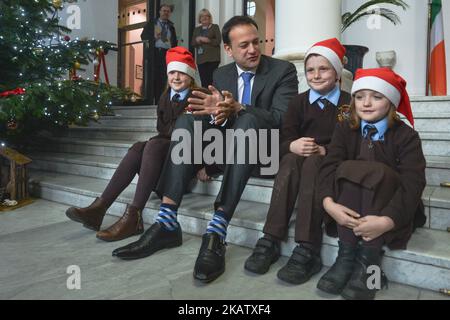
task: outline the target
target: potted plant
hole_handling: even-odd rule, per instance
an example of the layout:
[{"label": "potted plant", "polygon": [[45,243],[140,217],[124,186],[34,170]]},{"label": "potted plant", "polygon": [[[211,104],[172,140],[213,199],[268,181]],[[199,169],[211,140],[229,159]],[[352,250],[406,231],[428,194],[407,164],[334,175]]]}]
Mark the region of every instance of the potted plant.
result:
[{"label": "potted plant", "polygon": [[[372,0],[370,1],[366,1],[353,12],[347,12],[342,15],[342,25],[341,32],[343,32],[351,25],[357,21],[367,16],[374,15],[380,16],[386,19],[396,25],[401,23],[397,14],[393,11],[389,9],[380,7],[386,4],[397,6],[405,10],[410,6],[402,0]],[[363,66],[364,55],[370,50],[367,47],[355,45],[344,45],[347,50],[347,55],[348,61],[346,68],[354,74],[355,70]],[[376,6],[376,9],[370,9]]]}]

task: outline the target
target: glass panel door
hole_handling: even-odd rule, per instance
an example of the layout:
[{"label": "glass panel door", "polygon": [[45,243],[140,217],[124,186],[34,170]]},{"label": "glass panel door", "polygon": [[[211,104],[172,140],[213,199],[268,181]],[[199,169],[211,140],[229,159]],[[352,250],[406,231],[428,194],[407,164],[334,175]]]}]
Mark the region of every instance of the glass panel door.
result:
[{"label": "glass panel door", "polygon": [[118,23],[119,27],[119,58],[118,77],[120,86],[124,88],[129,88],[140,96],[137,100],[131,102],[139,102],[146,99],[145,80],[145,75],[144,44],[140,36],[147,20],[148,10],[148,0],[119,0],[119,19]]},{"label": "glass panel door", "polygon": [[[191,14],[191,6],[193,1],[195,9],[195,1],[177,0],[165,0],[164,3],[173,6],[173,12],[170,20],[174,23],[178,41],[178,45],[189,49],[190,43],[190,37],[192,34],[192,26],[190,14]],[[193,24],[195,24],[195,14],[194,19]]]}]

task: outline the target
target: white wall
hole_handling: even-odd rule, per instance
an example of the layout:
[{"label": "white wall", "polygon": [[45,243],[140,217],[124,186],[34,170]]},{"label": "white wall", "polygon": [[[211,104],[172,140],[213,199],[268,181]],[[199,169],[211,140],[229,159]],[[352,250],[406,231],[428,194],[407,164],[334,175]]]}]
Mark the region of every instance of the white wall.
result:
[{"label": "white wall", "polygon": [[[81,10],[81,30],[74,29],[70,35],[72,39],[85,37],[108,41],[117,44],[118,25],[117,21],[118,11],[118,0],[84,0],[72,4],[79,6]],[[107,67],[110,83],[117,86],[117,52],[111,50],[106,57]],[[61,20],[60,23],[65,26],[69,16],[66,11],[71,4],[65,3],[63,9],[60,13]],[[88,66],[85,74],[80,74],[84,78],[88,78],[93,79],[93,72],[94,68],[92,64]],[[100,75],[103,82],[104,80],[103,68]]]},{"label": "white wall", "polygon": [[[378,67],[375,57],[376,51],[382,51],[395,50],[397,54],[397,63],[394,70],[405,78],[408,83],[408,90],[411,95],[425,95],[426,89],[427,34],[428,14],[428,0],[406,0],[410,7],[405,11],[398,7],[390,5],[384,5],[397,13],[401,21],[400,25],[395,26],[385,19],[381,20],[381,28],[372,30],[368,28],[366,18],[354,24],[343,33],[342,38],[344,44],[357,44],[366,46],[370,49],[369,53],[365,56],[364,67],[369,68]],[[450,0],[443,0],[444,6],[443,10],[444,18],[444,32],[446,33],[447,47],[450,48]],[[343,12],[351,11],[355,9],[365,1],[360,0],[343,0]],[[450,69],[450,52],[447,48],[447,69]]]}]

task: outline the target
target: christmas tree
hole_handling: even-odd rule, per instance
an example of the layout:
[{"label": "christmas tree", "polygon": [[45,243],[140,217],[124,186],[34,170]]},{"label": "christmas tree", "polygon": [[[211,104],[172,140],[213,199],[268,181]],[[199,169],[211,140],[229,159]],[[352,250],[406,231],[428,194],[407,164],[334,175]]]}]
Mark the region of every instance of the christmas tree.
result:
[{"label": "christmas tree", "polygon": [[[107,111],[109,106],[116,101],[121,101],[133,93],[128,90],[123,90],[98,81],[88,81],[77,76],[77,71],[83,71],[82,67],[91,64],[98,65],[114,44],[104,41],[71,39],[69,34],[71,30],[59,24],[58,12],[63,6],[63,0],[1,0],[0,6],[0,142],[22,142],[40,130],[45,129],[67,128],[70,124],[84,125],[91,119]],[[97,75],[100,70],[96,67]]]}]

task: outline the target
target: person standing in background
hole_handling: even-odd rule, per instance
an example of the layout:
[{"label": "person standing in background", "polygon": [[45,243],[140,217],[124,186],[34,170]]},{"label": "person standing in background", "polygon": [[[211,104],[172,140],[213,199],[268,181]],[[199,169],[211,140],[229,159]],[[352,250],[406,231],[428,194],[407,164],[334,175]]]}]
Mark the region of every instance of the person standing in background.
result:
[{"label": "person standing in background", "polygon": [[152,24],[154,25],[154,35],[155,47],[153,59],[154,59],[154,82],[153,84],[155,100],[157,103],[165,88],[167,81],[166,58],[166,54],[169,49],[177,46],[178,42],[174,23],[170,19],[173,12],[173,6],[166,4],[161,4],[159,10],[159,18],[155,20],[150,20],[145,26],[141,35],[141,39],[149,41],[152,39],[152,32],[151,34]]},{"label": "person standing in background", "polygon": [[213,83],[213,74],[220,64],[220,50],[221,38],[222,38],[219,26],[212,23],[212,14],[206,9],[202,9],[199,13],[198,18],[200,26],[196,27],[193,33],[192,43],[196,50],[196,60],[201,78],[202,86],[206,88]]}]

